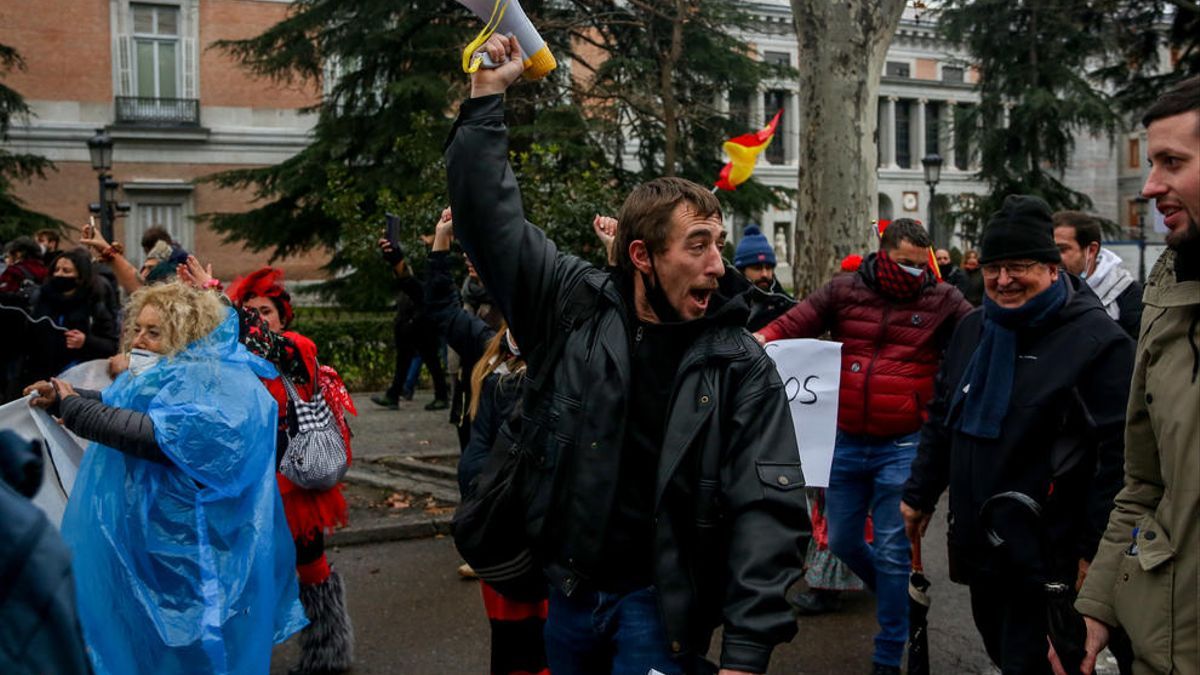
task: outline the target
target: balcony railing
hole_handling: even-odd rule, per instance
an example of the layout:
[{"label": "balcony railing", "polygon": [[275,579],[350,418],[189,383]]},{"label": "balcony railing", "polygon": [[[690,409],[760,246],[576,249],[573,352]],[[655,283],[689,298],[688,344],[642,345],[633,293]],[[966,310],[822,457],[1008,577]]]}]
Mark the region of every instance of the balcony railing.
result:
[{"label": "balcony railing", "polygon": [[153,98],[147,97],[116,97],[116,123],[139,126],[168,127],[200,127],[200,108],[198,99]]}]

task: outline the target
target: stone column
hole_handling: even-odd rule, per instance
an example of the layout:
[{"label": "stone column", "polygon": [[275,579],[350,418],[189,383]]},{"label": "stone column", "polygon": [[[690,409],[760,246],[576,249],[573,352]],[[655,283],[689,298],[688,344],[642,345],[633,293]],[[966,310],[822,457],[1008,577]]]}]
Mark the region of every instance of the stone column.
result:
[{"label": "stone column", "polygon": [[898,168],[896,161],[896,144],[895,107],[899,97],[891,96],[886,98],[885,110],[883,118],[883,125],[886,130],[886,136],[882,133],[880,142],[884,144],[883,164],[884,168],[893,169]]},{"label": "stone column", "polygon": [[957,171],[955,151],[956,153],[956,146],[955,111],[956,101],[950,100],[945,102],[943,116],[944,114],[944,122],[943,127],[945,131],[943,135],[944,145],[942,154],[943,158],[943,171]]},{"label": "stone column", "polygon": [[929,99],[922,98],[917,101],[915,120],[916,118],[916,138],[914,164],[917,167],[921,167],[920,161],[927,155],[926,140],[926,106]]}]

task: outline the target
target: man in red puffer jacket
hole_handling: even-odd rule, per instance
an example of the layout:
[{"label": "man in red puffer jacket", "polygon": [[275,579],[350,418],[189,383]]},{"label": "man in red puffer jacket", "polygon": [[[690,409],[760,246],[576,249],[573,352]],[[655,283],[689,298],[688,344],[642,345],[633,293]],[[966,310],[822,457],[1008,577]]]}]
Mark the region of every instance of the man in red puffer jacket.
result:
[{"label": "man in red puffer jacket", "polygon": [[[943,351],[958,321],[973,309],[952,284],[938,283],[928,266],[931,239],[921,225],[910,219],[897,219],[884,230],[879,251],[865,258],[856,273],[839,275],[755,335],[763,342],[789,338],[816,338],[827,332],[843,345],[837,440],[827,495],[829,546],[876,594],[880,632],[875,639],[874,673],[898,673],[907,637],[907,589],[911,553],[899,509],[903,486],[909,475]],[[869,546],[862,537],[868,512],[874,517],[874,543]]]}]

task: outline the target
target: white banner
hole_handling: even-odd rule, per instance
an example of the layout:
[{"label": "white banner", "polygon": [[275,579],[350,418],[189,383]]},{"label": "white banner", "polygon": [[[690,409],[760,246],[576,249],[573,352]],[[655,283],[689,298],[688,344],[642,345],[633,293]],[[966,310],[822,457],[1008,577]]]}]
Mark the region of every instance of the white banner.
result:
[{"label": "white banner", "polygon": [[[59,526],[75,481],[87,442],[74,435],[43,410],[28,406],[30,397],[24,397],[0,407],[0,429],[11,430],[27,440],[42,440],[43,468],[42,485],[32,502],[44,511],[54,526]],[[102,390],[113,382],[108,373],[107,359],[98,359],[78,364],[58,376],[80,389]]]},{"label": "white banner", "polygon": [[813,487],[828,487],[836,437],[841,360],[841,343],[811,339],[786,339],[766,344],[766,353],[772,357],[783,382],[790,407],[806,485]]},{"label": "white banner", "polygon": [[43,471],[41,488],[31,501],[42,509],[53,524],[59,527],[83,456],[83,449],[68,432],[43,410],[30,407],[29,403],[30,397],[20,398],[0,407],[0,429],[10,430],[29,441],[37,440],[42,441]]}]

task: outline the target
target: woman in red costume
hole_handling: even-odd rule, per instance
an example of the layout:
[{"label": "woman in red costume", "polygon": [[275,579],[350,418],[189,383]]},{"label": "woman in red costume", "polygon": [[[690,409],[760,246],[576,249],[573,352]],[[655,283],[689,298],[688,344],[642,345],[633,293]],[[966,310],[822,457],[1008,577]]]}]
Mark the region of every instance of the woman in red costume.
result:
[{"label": "woman in red costume", "polygon": [[[301,634],[301,662],[291,672],[297,674],[340,672],[349,669],[352,661],[353,634],[345,603],[345,592],[341,576],[329,566],[324,550],[324,536],[334,528],[347,523],[347,506],[340,484],[325,492],[300,488],[278,472],[277,479],[286,515],[296,547],[297,570],[300,582],[300,598],[310,623]],[[349,456],[350,436],[344,417],[345,411],[356,412],[340,378],[330,367],[318,366],[316,345],[306,337],[287,328],[294,316],[289,293],[281,284],[282,271],[265,267],[234,282],[226,292],[238,311],[242,321],[241,340],[250,351],[272,362],[283,376],[289,377],[304,400],[311,400],[316,382],[339,425]],[[277,448],[277,465],[288,445],[288,397],[281,378],[263,381],[279,405],[279,424]],[[189,262],[189,270],[203,283],[210,285],[198,263]]]}]

